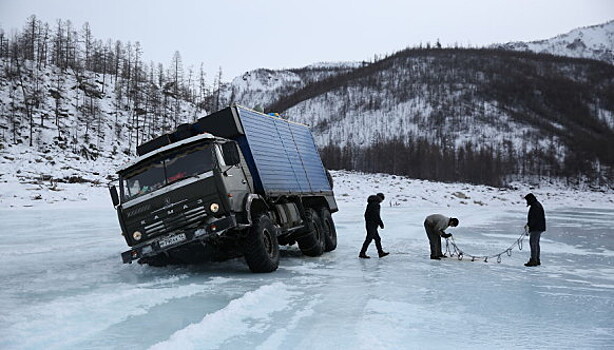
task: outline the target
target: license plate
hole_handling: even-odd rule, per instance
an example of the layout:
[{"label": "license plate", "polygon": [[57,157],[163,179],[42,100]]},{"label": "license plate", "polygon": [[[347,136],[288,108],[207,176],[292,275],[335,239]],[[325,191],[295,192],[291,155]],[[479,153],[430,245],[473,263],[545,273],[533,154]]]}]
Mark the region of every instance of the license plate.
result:
[{"label": "license plate", "polygon": [[186,234],[182,233],[180,234],[163,239],[158,242],[160,248],[164,248],[166,247],[186,240]]}]

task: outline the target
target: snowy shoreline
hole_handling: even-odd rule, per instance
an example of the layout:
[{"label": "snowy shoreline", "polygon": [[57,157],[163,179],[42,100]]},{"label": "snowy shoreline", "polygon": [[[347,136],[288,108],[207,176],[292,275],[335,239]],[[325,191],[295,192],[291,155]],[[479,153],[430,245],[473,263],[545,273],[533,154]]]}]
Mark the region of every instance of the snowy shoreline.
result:
[{"label": "snowy shoreline", "polygon": [[[510,208],[524,208],[523,196],[530,192],[534,193],[544,206],[551,209],[578,208],[614,209],[614,191],[587,191],[568,189],[552,186],[535,188],[531,186],[515,184],[514,189],[495,188],[490,186],[455,183],[442,183],[423,180],[410,179],[405,177],[385,174],[366,174],[344,171],[332,171],[335,196],[339,202],[363,204],[369,194],[385,192],[387,196],[384,206],[393,207],[459,208],[467,207]],[[18,177],[14,175],[8,178],[4,177],[0,183],[0,210],[5,209],[33,208],[40,209],[55,209],[75,207],[102,208],[112,209],[112,203],[103,177],[99,175],[100,179],[82,183],[57,183],[50,180],[30,181],[19,181]]]}]

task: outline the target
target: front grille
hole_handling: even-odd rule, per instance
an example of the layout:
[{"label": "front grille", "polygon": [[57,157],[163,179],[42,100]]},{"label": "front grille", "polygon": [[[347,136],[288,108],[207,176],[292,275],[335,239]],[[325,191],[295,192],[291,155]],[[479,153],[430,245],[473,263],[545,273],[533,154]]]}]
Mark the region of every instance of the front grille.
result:
[{"label": "front grille", "polygon": [[181,209],[173,208],[166,211],[164,217],[159,214],[154,216],[154,220],[144,227],[145,231],[144,233],[150,237],[180,229],[191,228],[196,227],[206,218],[207,214],[204,206],[199,206],[185,211]]},{"label": "front grille", "polygon": [[206,219],[207,214],[203,199],[197,199],[195,200],[184,200],[172,205],[164,207],[149,213],[144,213],[138,218],[132,218],[128,219],[128,227],[133,228],[131,232],[138,230],[145,234],[145,239],[154,237],[163,234],[174,233],[174,232],[197,227]]}]

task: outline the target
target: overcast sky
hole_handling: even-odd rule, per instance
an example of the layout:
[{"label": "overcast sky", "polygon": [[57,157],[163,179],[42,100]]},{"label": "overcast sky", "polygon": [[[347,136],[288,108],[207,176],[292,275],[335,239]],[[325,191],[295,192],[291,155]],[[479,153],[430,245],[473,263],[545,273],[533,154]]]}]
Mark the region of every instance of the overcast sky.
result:
[{"label": "overcast sky", "polygon": [[565,33],[577,27],[599,24],[614,19],[614,0],[430,0],[420,1],[398,0],[351,0],[345,1],[323,0],[296,1],[288,0],[168,0],[0,0],[0,27],[10,35],[12,29],[22,28],[27,18],[33,14],[51,25],[58,19],[69,20],[78,28],[88,21],[95,38],[140,42],[146,60],[169,65],[175,51],[180,51],[186,71],[190,64],[197,70],[203,61],[211,79],[221,65],[223,73],[223,80],[228,81],[246,71],[258,68],[296,68],[318,62],[359,61],[398,51],[406,47],[439,40],[444,46],[457,44],[479,46],[498,42],[539,40]]}]

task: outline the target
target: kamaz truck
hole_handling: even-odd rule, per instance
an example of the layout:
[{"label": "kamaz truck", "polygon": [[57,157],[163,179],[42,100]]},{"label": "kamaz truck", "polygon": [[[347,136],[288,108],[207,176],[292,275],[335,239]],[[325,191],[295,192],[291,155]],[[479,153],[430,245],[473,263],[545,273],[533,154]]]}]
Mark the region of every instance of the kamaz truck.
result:
[{"label": "kamaz truck", "polygon": [[279,246],[296,244],[305,256],[319,256],[337,247],[337,234],[331,214],[338,210],[333,191],[332,178],[324,167],[308,127],[276,116],[266,115],[238,105],[232,106],[201,118],[193,123],[180,125],[174,132],[153,139],[137,147],[139,157],[117,170],[118,178],[109,184],[112,201],[116,209],[122,233],[130,249],[120,254],[124,263],[137,262],[154,266],[164,266],[168,264],[187,264],[227,259],[243,256],[251,272],[271,272],[279,268]]}]

